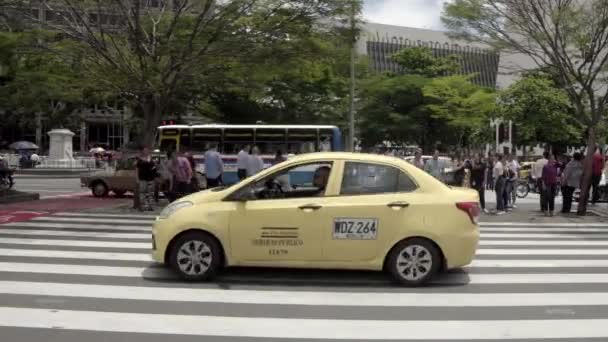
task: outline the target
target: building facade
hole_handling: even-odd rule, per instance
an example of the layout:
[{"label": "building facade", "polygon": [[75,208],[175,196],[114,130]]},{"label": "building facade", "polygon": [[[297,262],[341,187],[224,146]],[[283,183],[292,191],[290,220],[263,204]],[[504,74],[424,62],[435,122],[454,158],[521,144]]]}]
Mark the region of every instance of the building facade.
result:
[{"label": "building facade", "polygon": [[397,73],[404,70],[393,60],[392,56],[402,49],[422,46],[430,48],[434,55],[438,57],[457,56],[460,64],[460,74],[474,74],[472,81],[478,85],[493,88],[497,85],[500,56],[497,52],[477,46],[473,46],[450,40],[443,32],[412,28],[375,24],[365,24],[363,37],[358,44],[358,52],[368,56],[371,69],[378,72],[393,72]]}]

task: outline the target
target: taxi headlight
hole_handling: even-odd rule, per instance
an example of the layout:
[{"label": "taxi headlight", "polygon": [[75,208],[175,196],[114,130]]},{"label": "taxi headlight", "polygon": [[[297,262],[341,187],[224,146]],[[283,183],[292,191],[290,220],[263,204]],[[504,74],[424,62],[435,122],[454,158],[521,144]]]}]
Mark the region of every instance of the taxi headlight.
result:
[{"label": "taxi headlight", "polygon": [[170,204],[164,208],[161,212],[159,216],[162,220],[167,218],[177,211],[181,209],[193,206],[193,203],[189,201],[182,201],[178,202],[175,202]]}]

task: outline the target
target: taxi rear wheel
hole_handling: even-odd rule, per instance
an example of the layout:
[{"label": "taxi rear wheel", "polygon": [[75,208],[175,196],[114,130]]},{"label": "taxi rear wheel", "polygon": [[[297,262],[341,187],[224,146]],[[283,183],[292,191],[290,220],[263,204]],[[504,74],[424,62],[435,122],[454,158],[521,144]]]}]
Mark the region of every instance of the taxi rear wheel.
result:
[{"label": "taxi rear wheel", "polygon": [[221,249],[216,240],[207,234],[199,232],[190,232],[181,236],[173,243],[169,261],[171,266],[183,279],[193,281],[200,281],[212,279],[220,268],[221,262]]},{"label": "taxi rear wheel", "polygon": [[440,251],[433,243],[428,240],[420,238],[415,238],[402,241],[393,248],[387,261],[387,266],[389,271],[396,281],[406,286],[419,286],[429,281],[438,271],[441,267],[442,259]]}]

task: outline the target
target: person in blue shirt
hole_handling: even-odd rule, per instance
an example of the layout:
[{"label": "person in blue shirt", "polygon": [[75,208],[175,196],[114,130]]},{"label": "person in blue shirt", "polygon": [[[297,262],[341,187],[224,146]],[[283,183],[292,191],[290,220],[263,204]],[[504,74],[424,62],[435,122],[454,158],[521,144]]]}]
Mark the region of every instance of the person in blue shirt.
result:
[{"label": "person in blue shirt", "polygon": [[224,165],[221,156],[217,150],[217,144],[213,144],[206,152],[204,156],[205,174],[206,178],[207,188],[211,188],[219,186],[222,182],[222,177]]}]

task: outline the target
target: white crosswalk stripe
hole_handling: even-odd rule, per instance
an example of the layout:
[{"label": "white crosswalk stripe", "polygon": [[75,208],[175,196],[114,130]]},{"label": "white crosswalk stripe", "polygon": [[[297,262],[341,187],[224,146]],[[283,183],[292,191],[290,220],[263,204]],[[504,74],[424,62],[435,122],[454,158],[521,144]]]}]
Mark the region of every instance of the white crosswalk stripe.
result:
[{"label": "white crosswalk stripe", "polygon": [[378,272],[259,270],[229,270],[212,283],[188,283],[180,281],[171,270],[153,263],[150,253],[152,215],[60,213],[27,221],[0,225],[0,337],[4,328],[39,329],[50,332],[58,326],[64,331],[101,333],[101,340],[112,340],[117,336],[129,341],[140,333],[164,336],[166,341],[178,337],[188,341],[228,341],[224,338],[237,338],[241,341],[310,340],[354,341],[358,340],[441,341],[540,340],[555,339],[583,341],[587,339],[608,339],[608,242],[608,224],[545,224],[485,223],[480,226],[481,240],[476,259],[466,267],[439,275],[429,287],[412,289],[393,286],[388,278]]}]

